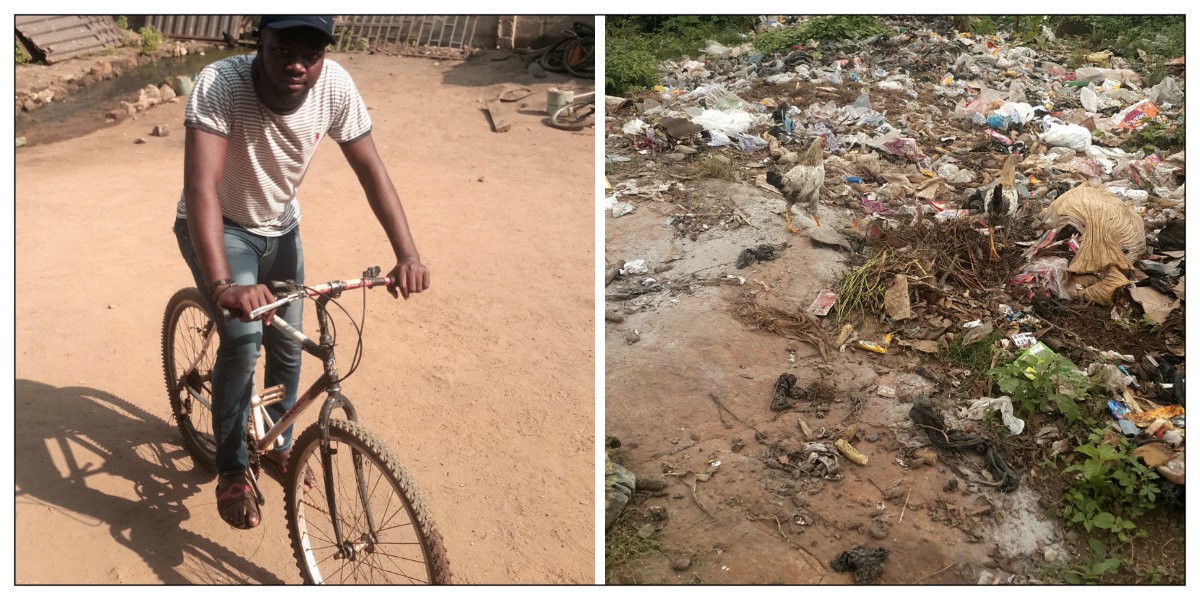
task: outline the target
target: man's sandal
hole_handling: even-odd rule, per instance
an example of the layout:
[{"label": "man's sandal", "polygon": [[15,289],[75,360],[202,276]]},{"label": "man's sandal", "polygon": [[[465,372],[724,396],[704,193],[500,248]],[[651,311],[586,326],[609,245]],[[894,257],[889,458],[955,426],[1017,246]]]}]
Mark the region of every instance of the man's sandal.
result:
[{"label": "man's sandal", "polygon": [[256,496],[252,487],[246,480],[244,475],[232,477],[219,476],[216,491],[218,511],[222,519],[231,526],[238,529],[251,529],[258,526],[261,521]]},{"label": "man's sandal", "polygon": [[[260,455],[261,464],[266,468],[269,473],[283,483],[287,474],[287,466],[291,451],[291,447],[289,449],[281,451],[270,451]],[[308,491],[314,488],[316,484],[315,474],[306,464],[303,482],[304,491]]]}]

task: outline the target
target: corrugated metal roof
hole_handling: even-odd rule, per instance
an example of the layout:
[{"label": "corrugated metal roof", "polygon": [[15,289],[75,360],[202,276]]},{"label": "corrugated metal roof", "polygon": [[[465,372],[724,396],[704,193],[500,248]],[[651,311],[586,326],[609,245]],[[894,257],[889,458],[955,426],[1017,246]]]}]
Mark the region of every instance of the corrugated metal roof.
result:
[{"label": "corrugated metal roof", "polygon": [[190,39],[221,42],[228,39],[237,40],[242,32],[251,28],[255,17],[236,15],[156,15],[147,17],[147,24],[162,32],[166,37],[180,39]]},{"label": "corrugated metal roof", "polygon": [[29,41],[43,55],[48,63],[53,63],[82,55],[101,51],[111,47],[120,47],[123,42],[123,34],[110,16],[91,15],[87,16],[23,16],[17,15],[15,19],[16,30]]}]

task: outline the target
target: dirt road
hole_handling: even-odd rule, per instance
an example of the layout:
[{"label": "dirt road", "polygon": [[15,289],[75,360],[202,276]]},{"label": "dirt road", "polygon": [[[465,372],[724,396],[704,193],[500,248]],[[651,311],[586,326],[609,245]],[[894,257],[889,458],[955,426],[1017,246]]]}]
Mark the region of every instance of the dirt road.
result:
[{"label": "dirt road", "polygon": [[[592,582],[594,570],[594,318],[593,131],[564,132],[542,125],[546,89],[569,81],[528,77],[519,60],[481,56],[467,62],[334,54],[355,78],[375,122],[375,140],[400,193],[422,255],[432,274],[432,289],[405,303],[379,292],[368,295],[363,364],[344,387],[367,427],[386,441],[420,485],[441,530],[457,582]],[[19,149],[15,161],[15,581],[19,583],[298,583],[299,578],[287,540],[280,487],[269,482],[263,525],[249,532],[234,531],[217,518],[213,475],[194,468],[173,426],[163,383],[159,345],[162,312],[173,291],[192,284],[170,229],[182,179],[183,102],[157,106],[137,119],[70,141]],[[353,276],[369,265],[390,266],[388,243],[336,146],[326,143],[318,152],[302,189],[304,245],[310,282]],[[534,90],[525,108],[512,106],[512,131],[492,134],[477,101],[521,84]],[[353,344],[353,328],[341,321],[342,343]],[[169,137],[150,137],[156,123],[170,126]],[[305,386],[318,375],[310,362],[301,379]],[[347,305],[358,318],[358,296],[347,296]]]}]

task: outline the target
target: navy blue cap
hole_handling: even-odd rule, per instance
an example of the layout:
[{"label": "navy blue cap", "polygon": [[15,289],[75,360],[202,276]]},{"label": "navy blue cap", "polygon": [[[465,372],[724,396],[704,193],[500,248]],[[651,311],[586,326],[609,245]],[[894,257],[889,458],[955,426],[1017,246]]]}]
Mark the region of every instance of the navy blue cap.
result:
[{"label": "navy blue cap", "polygon": [[332,44],[337,42],[333,35],[333,17],[326,15],[266,15],[261,17],[259,24],[260,28],[268,28],[276,30],[281,30],[301,27],[305,27],[318,30],[325,35],[327,43]]}]

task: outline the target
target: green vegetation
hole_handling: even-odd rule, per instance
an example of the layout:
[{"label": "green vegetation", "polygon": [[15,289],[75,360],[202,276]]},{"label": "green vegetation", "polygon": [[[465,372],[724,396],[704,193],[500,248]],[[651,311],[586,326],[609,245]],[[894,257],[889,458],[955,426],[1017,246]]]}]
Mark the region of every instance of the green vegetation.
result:
[{"label": "green vegetation", "polygon": [[1165,60],[1183,56],[1185,52],[1186,36],[1184,15],[1062,15],[1046,16],[1025,15],[1021,16],[976,16],[956,18],[956,24],[977,35],[1006,33],[1014,43],[1044,49],[1051,43],[1044,32],[1048,29],[1056,34],[1069,52],[1068,67],[1075,68],[1084,64],[1084,57],[1089,53],[1108,49],[1142,67],[1148,75],[1147,87],[1157,84],[1166,73],[1162,66]]},{"label": "green vegetation", "polygon": [[949,343],[947,349],[938,355],[939,359],[957,368],[964,369],[969,372],[962,377],[962,382],[958,389],[965,391],[970,390],[976,381],[985,376],[991,366],[992,357],[995,351],[995,342],[1003,336],[1002,331],[996,330],[982,339],[972,344],[963,344],[963,336],[958,336]]},{"label": "green vegetation", "polygon": [[128,20],[126,16],[118,16],[116,19],[116,24],[119,29],[125,30],[129,30],[129,25]]},{"label": "green vegetation", "polygon": [[1168,154],[1178,150],[1183,150],[1185,146],[1185,115],[1181,112],[1175,121],[1161,117],[1148,121],[1137,133],[1137,140],[1138,144],[1161,150]]},{"label": "green vegetation", "polygon": [[622,37],[609,37],[606,42],[605,77],[605,94],[621,96],[630,91],[650,88],[660,83],[656,65],[658,61],[650,50],[648,39],[640,34],[635,34]]},{"label": "green vegetation", "polygon": [[695,16],[639,15],[610,17],[606,19],[606,33],[605,86],[607,95],[622,95],[635,90],[651,88],[660,82],[657,66],[660,61],[698,55],[709,39],[727,45],[741,43],[744,32],[752,27],[755,18],[751,16]]},{"label": "green vegetation", "polygon": [[1069,584],[1089,584],[1102,583],[1105,576],[1116,572],[1120,565],[1120,559],[1115,557],[1109,557],[1105,546],[1097,540],[1089,537],[1088,542],[1091,555],[1083,558],[1082,564],[1072,566],[1054,565],[1049,571],[1050,575]]},{"label": "green vegetation", "polygon": [[988,376],[994,378],[1001,392],[1011,397],[1016,407],[1024,414],[1036,414],[1057,412],[1065,417],[1068,423],[1075,423],[1084,417],[1080,404],[1086,398],[1092,385],[1086,374],[1079,372],[1069,360],[1056,354],[1045,352],[1034,358],[1019,359],[988,371]]},{"label": "green vegetation", "polygon": [[[1131,454],[1132,446],[1122,437],[1118,437],[1116,448],[1102,441],[1107,428],[1103,426],[1090,433],[1088,443],[1076,447],[1074,452],[1086,457],[1062,469],[1064,475],[1073,475],[1073,481],[1064,494],[1063,513],[1069,524],[1081,525],[1089,533],[1097,529],[1109,532],[1123,542],[1128,541],[1138,526],[1131,520],[1153,508],[1160,490],[1156,482],[1158,475]],[[1141,530],[1135,535],[1146,535]]]},{"label": "green vegetation", "polygon": [[144,26],[138,30],[139,44],[139,48],[140,54],[147,56],[158,50],[164,39],[163,34],[152,26]]},{"label": "green vegetation", "polygon": [[15,45],[14,56],[16,65],[22,65],[27,64],[33,59],[19,39],[15,39]]},{"label": "green vegetation", "polygon": [[877,17],[869,15],[836,15],[811,18],[793,27],[768,30],[757,35],[754,42],[757,49],[764,52],[784,51],[792,47],[805,44],[811,40],[817,41],[859,39],[867,38],[887,32],[879,23]]}]

